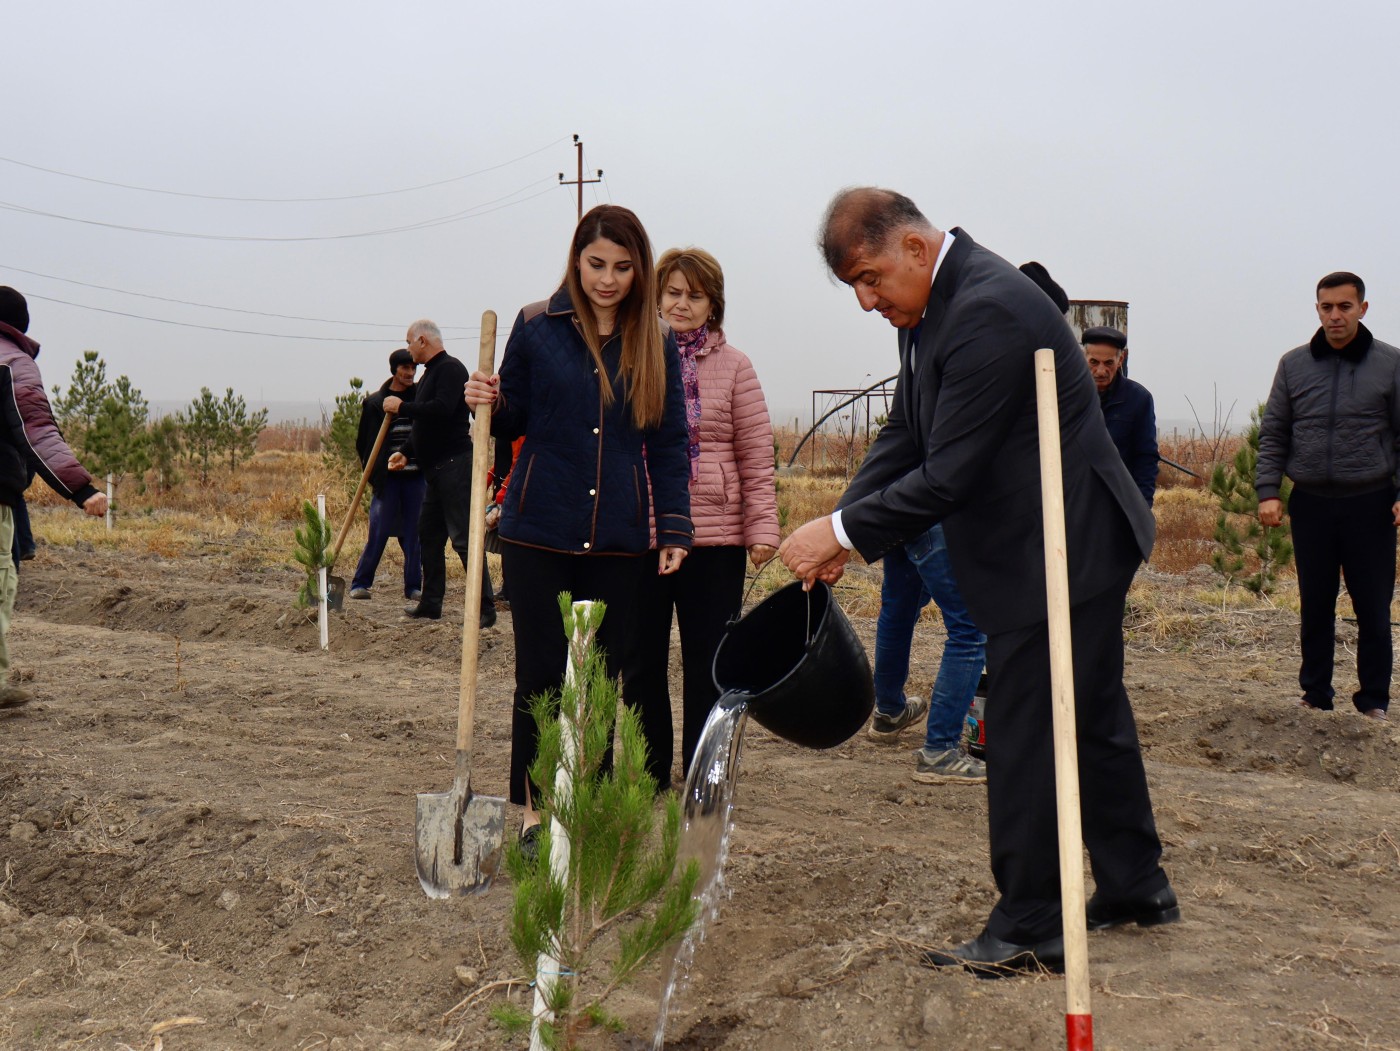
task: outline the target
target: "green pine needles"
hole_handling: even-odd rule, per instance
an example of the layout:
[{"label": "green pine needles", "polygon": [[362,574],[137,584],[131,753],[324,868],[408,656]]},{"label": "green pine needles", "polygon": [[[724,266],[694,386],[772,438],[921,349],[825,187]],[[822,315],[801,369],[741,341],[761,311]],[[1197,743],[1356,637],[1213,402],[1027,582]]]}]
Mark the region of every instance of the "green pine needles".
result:
[{"label": "green pine needles", "polygon": [[316,505],[311,500],[304,500],[302,509],[304,526],[295,530],[296,547],[293,558],[306,570],[307,577],[297,595],[297,605],[302,608],[317,603],[320,598],[318,571],[327,565],[328,550],[331,543],[331,533],[329,524],[319,512]]},{"label": "green pine needles", "polygon": [[[1258,596],[1273,591],[1279,573],[1291,561],[1293,550],[1287,523],[1278,527],[1263,527],[1258,518],[1259,499],[1254,486],[1259,445],[1260,423],[1264,407],[1260,405],[1251,414],[1251,425],[1230,465],[1218,464],[1213,471],[1208,488],[1218,499],[1220,509],[1214,533],[1216,547],[1211,554],[1211,567],[1228,583],[1237,583]],[[1280,494],[1286,508],[1292,485],[1285,477]]]},{"label": "green pine needles", "polygon": [[[515,886],[511,934],[517,953],[538,984],[553,1019],[540,1018],[539,1033],[547,1048],[572,1049],[585,1028],[617,1024],[603,1009],[604,1000],[694,924],[699,908],[693,896],[700,870],[696,861],[677,866],[682,809],[676,795],[667,793],[657,829],[656,782],[646,771],[646,748],[637,714],[618,703],[618,690],[592,640],[605,611],[602,603],[575,610],[569,593],[562,594],[559,602],[570,647],[572,674],[559,695],[536,699],[533,712],[540,729],[539,751],[530,773],[541,794],[537,802],[544,822],[537,857],[528,860],[515,842],[507,850],[506,865]],[[568,862],[559,873],[551,868],[550,819],[557,820],[567,836]],[[606,766],[616,712],[618,747],[610,770]],[[550,974],[538,966],[542,953],[557,961]]]}]

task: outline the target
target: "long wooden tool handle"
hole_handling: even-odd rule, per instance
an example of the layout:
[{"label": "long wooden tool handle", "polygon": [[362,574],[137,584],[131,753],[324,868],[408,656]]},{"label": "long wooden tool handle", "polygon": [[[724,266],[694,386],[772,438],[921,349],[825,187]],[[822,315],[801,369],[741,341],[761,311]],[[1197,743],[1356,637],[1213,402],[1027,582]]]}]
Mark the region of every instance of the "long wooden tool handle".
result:
[{"label": "long wooden tool handle", "polygon": [[329,562],[329,566],[334,566],[345,540],[364,491],[386,438],[394,414],[386,412],[383,419],[371,452],[367,460],[361,478],[343,521]]},{"label": "long wooden tool handle", "polygon": [[[473,736],[473,720],[477,681],[483,564],[488,471],[490,462],[490,427],[492,411],[490,406],[480,406],[475,412],[472,427],[472,466],[466,592],[464,611],[457,749],[459,770],[469,759]],[[495,311],[487,310],[482,315],[478,369],[488,375],[493,374],[497,323]]]},{"label": "long wooden tool handle", "polygon": [[1066,976],[1066,1021],[1069,1051],[1092,1051],[1092,1036],[1082,855],[1083,851],[1077,755],[1066,532],[1056,376],[1053,349],[1038,349],[1035,359],[1052,700],[1057,813]]}]

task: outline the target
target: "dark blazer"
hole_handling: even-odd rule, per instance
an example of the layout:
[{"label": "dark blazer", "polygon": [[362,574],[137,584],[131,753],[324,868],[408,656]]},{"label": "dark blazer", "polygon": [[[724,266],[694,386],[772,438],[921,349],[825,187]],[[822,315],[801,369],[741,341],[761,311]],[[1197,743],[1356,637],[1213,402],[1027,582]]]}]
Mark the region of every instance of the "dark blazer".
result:
[{"label": "dark blazer", "polygon": [[641,555],[647,551],[651,537],[653,497],[658,545],[690,548],[694,539],[690,513],[688,438],[680,363],[673,335],[665,336],[666,398],[661,424],[646,431],[636,428],[618,376],[622,340],[614,335],[603,346],[603,360],[614,395],[605,408],[596,367],[580,330],[568,292],[561,288],[550,300],[525,307],[515,321],[500,366],[500,402],[492,417],[492,432],[501,442],[526,437],[510,477],[498,532],[503,540],[565,553]]},{"label": "dark blazer", "polygon": [[1040,347],[1054,348],[1061,430],[1071,603],[1083,601],[1121,583],[1125,572],[1151,553],[1155,524],[1107,432],[1083,352],[1063,316],[1029,278],[955,228],[955,241],[934,280],[924,318],[916,331],[915,370],[910,369],[911,331],[900,330],[900,373],[891,412],[841,502],[843,527],[861,555],[870,561],[943,520],[955,577],[976,623],[988,635],[1014,630],[1046,619],[1045,572],[1033,353]]},{"label": "dark blazer", "polygon": [[1150,507],[1153,503],[1158,472],[1158,450],[1154,404],[1150,391],[1120,373],[1099,399],[1108,431],[1133,479]]}]

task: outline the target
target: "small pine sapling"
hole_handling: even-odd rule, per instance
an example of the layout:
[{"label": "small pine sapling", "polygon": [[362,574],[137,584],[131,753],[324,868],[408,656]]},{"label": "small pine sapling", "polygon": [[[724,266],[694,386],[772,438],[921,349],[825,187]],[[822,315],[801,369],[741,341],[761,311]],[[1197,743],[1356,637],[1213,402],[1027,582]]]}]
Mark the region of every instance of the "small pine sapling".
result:
[{"label": "small pine sapling", "polygon": [[297,596],[297,605],[303,608],[317,603],[320,598],[318,571],[328,566],[327,557],[332,538],[329,524],[310,500],[304,500],[302,509],[304,526],[295,530],[296,547],[293,558],[305,569],[307,576]]},{"label": "small pine sapling", "polygon": [[[1263,410],[1262,404],[1251,413],[1251,424],[1240,447],[1230,464],[1216,464],[1209,483],[1210,491],[1216,496],[1220,509],[1213,534],[1216,546],[1211,555],[1211,566],[1228,584],[1236,583],[1259,596],[1273,591],[1279,573],[1291,560],[1293,551],[1287,522],[1277,527],[1264,527],[1258,517],[1259,500],[1254,485],[1258,455],[1260,426]],[[1291,484],[1285,478],[1280,495],[1286,507],[1291,491]]]},{"label": "small pine sapling", "polygon": [[[539,752],[529,774],[539,789],[543,832],[535,858],[527,858],[515,842],[507,849],[506,866],[515,885],[511,929],[512,943],[529,973],[534,974],[549,1014],[539,1018],[538,1035],[549,1049],[573,1049],[584,1029],[617,1024],[602,1007],[607,998],[695,923],[699,910],[693,894],[700,874],[697,862],[677,866],[681,813],[678,798],[667,793],[657,831],[656,782],[646,771],[646,746],[636,713],[618,703],[618,690],[592,640],[604,612],[601,602],[575,610],[567,592],[559,598],[575,671],[559,694],[537,698],[533,711],[540,730]],[[557,821],[567,838],[568,860],[559,872],[551,864],[551,820]],[[604,768],[616,713],[618,747],[611,771]],[[542,954],[558,962],[549,976],[536,967]]]}]

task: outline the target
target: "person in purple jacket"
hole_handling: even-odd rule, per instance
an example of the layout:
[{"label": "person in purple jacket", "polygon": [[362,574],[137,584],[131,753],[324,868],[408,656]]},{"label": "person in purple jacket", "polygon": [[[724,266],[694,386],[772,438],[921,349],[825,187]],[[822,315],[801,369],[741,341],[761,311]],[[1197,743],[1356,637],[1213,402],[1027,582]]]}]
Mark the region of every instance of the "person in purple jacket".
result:
[{"label": "person in purple jacket", "polygon": [[105,516],[108,497],[94,488],[90,474],[82,467],[58,431],[36,362],[39,344],[27,336],[29,317],[26,298],[10,286],[0,286],[0,413],[4,413],[0,436],[0,551],[7,555],[0,558],[0,709],[20,707],[33,699],[29,691],[9,684],[10,659],[6,639],[14,607],[18,578],[15,563],[8,555],[13,544],[15,527],[14,507],[20,503],[33,471],[37,471],[51,488],[93,516]]}]

